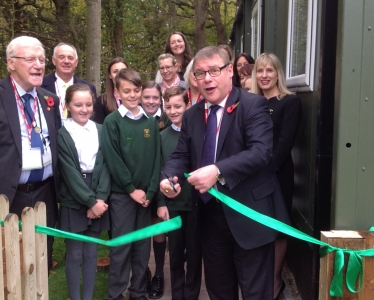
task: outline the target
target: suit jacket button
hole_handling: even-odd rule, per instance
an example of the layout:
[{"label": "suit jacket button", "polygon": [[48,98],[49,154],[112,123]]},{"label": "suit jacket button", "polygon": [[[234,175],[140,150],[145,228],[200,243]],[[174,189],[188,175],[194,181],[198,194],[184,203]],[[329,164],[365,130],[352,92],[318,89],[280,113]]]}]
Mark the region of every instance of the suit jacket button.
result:
[{"label": "suit jacket button", "polygon": [[18,188],[16,186],[12,186],[12,190],[16,190]]},{"label": "suit jacket button", "polygon": [[18,166],[18,168],[22,168],[22,164],[19,163]]}]

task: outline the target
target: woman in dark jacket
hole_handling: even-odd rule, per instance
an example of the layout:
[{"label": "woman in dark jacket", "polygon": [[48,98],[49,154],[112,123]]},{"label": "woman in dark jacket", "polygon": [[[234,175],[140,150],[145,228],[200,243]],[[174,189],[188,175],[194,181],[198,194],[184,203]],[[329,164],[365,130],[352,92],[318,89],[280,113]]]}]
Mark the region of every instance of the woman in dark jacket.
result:
[{"label": "woman in dark jacket", "polygon": [[[302,116],[302,107],[300,99],[287,89],[285,79],[283,68],[278,58],[274,54],[262,53],[256,60],[254,67],[253,73],[256,77],[252,79],[252,93],[261,94],[267,98],[271,117],[273,121],[273,161],[277,174],[278,179],[282,192],[289,214],[291,214],[294,183],[294,167],[291,152],[295,142],[300,125]],[[287,239],[281,234],[275,243],[275,263],[274,286],[274,299],[278,299],[284,288],[284,282],[282,282],[281,274],[287,247]]]}]

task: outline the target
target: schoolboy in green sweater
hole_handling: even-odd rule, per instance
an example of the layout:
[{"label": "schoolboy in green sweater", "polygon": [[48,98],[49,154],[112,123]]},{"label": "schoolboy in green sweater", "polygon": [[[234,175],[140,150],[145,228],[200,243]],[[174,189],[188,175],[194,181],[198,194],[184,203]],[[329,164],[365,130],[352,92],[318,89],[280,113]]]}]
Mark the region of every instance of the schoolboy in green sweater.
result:
[{"label": "schoolboy in green sweater", "polygon": [[[151,225],[151,212],[149,204],[158,190],[158,186],[160,170],[160,137],[157,124],[154,118],[147,115],[138,104],[141,96],[141,78],[136,71],[129,69],[123,69],[116,74],[116,88],[123,104],[105,119],[103,126],[103,151],[111,177],[110,213],[112,237],[114,238],[145,227]],[[132,271],[131,284],[129,288],[131,299],[147,300],[144,280],[144,276],[150,252],[150,239],[146,239],[127,245],[110,248],[110,261],[108,281],[108,299],[125,299],[122,294],[129,284],[130,268]]]},{"label": "schoolboy in green sweater", "polygon": [[[182,217],[182,228],[168,233],[172,295],[172,299],[182,299],[189,300],[198,299],[200,290],[202,266],[202,257],[200,241],[198,237],[199,233],[196,227],[196,222],[192,221],[191,206],[191,186],[186,180],[182,187],[181,192],[175,199],[166,199],[160,192],[158,199],[158,208],[157,212],[159,217],[164,220],[178,216]],[[177,86],[166,89],[164,96],[165,103],[164,107],[168,118],[172,121],[172,125],[161,132],[161,161],[165,162],[170,155],[174,150],[177,144],[182,123],[182,117],[188,106],[188,98],[186,90],[180,87]],[[187,267],[185,271],[185,258],[187,263]],[[167,174],[167,176],[174,176],[174,174]]]}]

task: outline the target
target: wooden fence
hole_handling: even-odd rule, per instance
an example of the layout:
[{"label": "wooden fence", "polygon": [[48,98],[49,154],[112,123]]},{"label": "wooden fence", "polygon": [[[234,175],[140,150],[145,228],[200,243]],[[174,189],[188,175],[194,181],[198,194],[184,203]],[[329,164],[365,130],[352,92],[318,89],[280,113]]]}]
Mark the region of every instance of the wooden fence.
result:
[{"label": "wooden fence", "polygon": [[22,222],[22,232],[19,231],[19,224],[18,216],[14,214],[9,214],[9,201],[6,196],[0,194],[0,220],[4,220],[4,228],[2,228],[2,237],[0,240],[0,246],[2,250],[0,253],[0,258],[3,262],[0,266],[0,300],[6,299],[11,300],[19,300],[23,299],[28,300],[48,300],[48,283],[47,238],[46,234],[40,234],[35,232],[35,224],[46,226],[46,207],[43,202],[39,202],[35,205],[34,209],[27,207],[23,210],[21,218]]}]

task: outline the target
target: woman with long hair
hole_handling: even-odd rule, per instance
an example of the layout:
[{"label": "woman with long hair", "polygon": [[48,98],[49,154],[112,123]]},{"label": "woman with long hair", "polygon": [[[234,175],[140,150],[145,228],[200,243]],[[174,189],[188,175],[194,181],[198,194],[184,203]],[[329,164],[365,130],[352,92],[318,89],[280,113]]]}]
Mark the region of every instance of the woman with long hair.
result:
[{"label": "woman with long hair", "polygon": [[120,57],[116,57],[110,61],[107,68],[106,81],[106,86],[105,93],[99,96],[95,103],[94,110],[93,119],[96,123],[103,124],[105,117],[112,112],[118,109],[121,103],[120,99],[118,95],[115,90],[115,76],[121,69],[128,68],[128,65],[124,58]]},{"label": "woman with long hair", "polygon": [[177,61],[178,72],[180,72],[184,74],[187,66],[193,57],[191,51],[190,46],[184,34],[178,31],[173,31],[168,37],[166,43],[165,49],[165,53],[168,53],[173,54]]},{"label": "woman with long hair", "polygon": [[240,80],[240,68],[247,64],[251,64],[250,65],[255,63],[255,61],[252,56],[244,52],[243,52],[235,58],[233,66],[234,75],[233,76],[233,85],[237,87],[241,87]]},{"label": "woman with long hair", "polygon": [[[300,125],[302,116],[302,109],[301,100],[290,91],[287,88],[283,68],[278,58],[274,54],[266,53],[262,53],[256,60],[253,71],[252,86],[251,92],[265,96],[268,100],[268,104],[273,122],[273,161],[276,171],[278,179],[287,208],[289,214],[291,214],[294,183],[294,167],[291,152],[295,142]],[[281,234],[275,242],[275,258],[274,281],[274,299],[278,299],[284,288],[285,284],[281,277],[282,268],[285,258],[287,247],[287,238]]]}]

